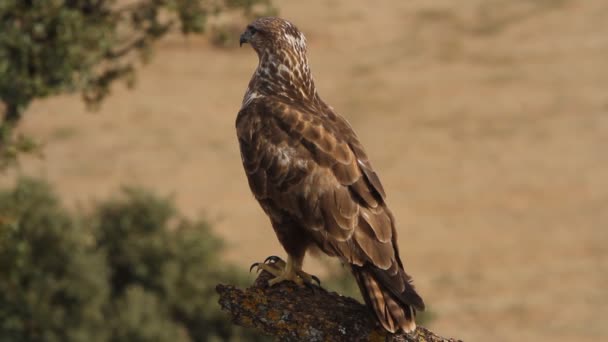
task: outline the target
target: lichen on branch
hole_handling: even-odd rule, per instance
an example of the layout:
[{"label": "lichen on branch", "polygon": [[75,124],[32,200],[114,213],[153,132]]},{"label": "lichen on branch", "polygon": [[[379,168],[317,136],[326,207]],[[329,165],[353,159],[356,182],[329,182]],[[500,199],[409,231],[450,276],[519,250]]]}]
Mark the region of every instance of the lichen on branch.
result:
[{"label": "lichen on branch", "polygon": [[259,330],[281,341],[399,341],[415,342],[422,341],[430,342],[439,341],[454,342],[460,340],[441,337],[420,326],[412,334],[399,334],[391,335],[385,332],[376,322],[371,311],[365,306],[353,299],[315,287],[300,287],[290,282],[284,282],[271,287],[266,284],[272,275],[262,272],[251,287],[242,289],[229,285],[219,284],[216,289],[220,296],[219,303],[223,310],[229,313],[233,322],[238,325]]}]

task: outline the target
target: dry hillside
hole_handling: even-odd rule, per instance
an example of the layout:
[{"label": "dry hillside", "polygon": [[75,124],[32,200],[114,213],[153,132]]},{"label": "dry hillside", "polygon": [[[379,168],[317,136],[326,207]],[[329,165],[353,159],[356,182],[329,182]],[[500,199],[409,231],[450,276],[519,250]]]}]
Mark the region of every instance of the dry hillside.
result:
[{"label": "dry hillside", "polygon": [[[433,1],[296,0],[277,2],[283,16],[295,22],[308,35],[311,64],[320,94],[354,125],[383,182],[400,228],[401,254],[420,291],[437,317],[431,327],[440,334],[475,341],[598,341],[608,339],[608,57],[608,2],[601,0],[493,0]],[[137,87],[132,92],[118,86],[98,113],[87,113],[78,96],[64,96],[34,103],[25,119],[23,130],[46,143],[44,160],[28,159],[22,165],[21,172],[48,178],[71,205],[81,205],[114,192],[121,184],[141,184],[175,196],[178,204],[188,215],[204,214],[214,223],[214,227],[229,243],[228,258],[244,266],[281,251],[267,220],[249,193],[241,166],[233,125],[246,85],[257,61],[251,48],[214,48],[206,40],[176,37],[163,41],[152,63],[140,71]],[[319,261],[306,263],[312,272],[322,272]]]}]

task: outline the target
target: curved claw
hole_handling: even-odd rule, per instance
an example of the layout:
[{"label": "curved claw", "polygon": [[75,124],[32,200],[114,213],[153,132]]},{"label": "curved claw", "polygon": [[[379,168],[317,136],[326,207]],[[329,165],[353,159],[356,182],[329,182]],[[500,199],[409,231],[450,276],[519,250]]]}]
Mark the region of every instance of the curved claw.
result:
[{"label": "curved claw", "polygon": [[[253,263],[250,267],[249,272],[251,272],[254,268],[259,267],[260,263],[258,262]],[[259,268],[258,269],[259,271]]]},{"label": "curved claw", "polygon": [[321,284],[320,280],[317,276],[313,275],[311,275],[311,278],[316,282],[319,287],[321,286]]},{"label": "curved claw", "polygon": [[268,257],[262,262],[256,262],[251,265],[249,271],[250,272],[255,268],[257,268],[258,273],[261,270],[260,265],[266,264],[271,265],[273,265],[283,261],[280,257],[273,255]]},{"label": "curved claw", "polygon": [[274,255],[270,256],[268,256],[264,261],[264,263],[268,263],[269,262],[275,263],[283,260],[279,257]]},{"label": "curved claw", "polygon": [[304,286],[308,289],[312,291],[312,292],[316,294],[323,289],[322,288],[322,287],[311,282],[310,283],[306,282],[305,281]]}]

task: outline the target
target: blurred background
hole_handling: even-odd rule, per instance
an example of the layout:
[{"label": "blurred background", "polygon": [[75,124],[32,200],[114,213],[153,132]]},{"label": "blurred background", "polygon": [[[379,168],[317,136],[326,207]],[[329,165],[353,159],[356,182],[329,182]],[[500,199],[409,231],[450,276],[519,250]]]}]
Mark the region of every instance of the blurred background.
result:
[{"label": "blurred background", "polygon": [[[608,3],[601,0],[421,0],[372,2],[360,0],[262,1],[218,1],[219,9],[197,12],[198,0],[164,1],[165,7],[148,10],[129,30],[146,29],[132,59],[122,60],[110,30],[85,43],[100,42],[102,53],[91,60],[75,54],[75,61],[96,65],[91,74],[79,69],[68,82],[61,83],[56,76],[15,87],[21,78],[58,65],[42,63],[40,69],[23,69],[23,61],[41,50],[16,55],[9,47],[18,43],[6,33],[10,11],[28,18],[28,9],[11,0],[0,6],[4,27],[0,34],[0,91],[5,110],[19,109],[19,123],[4,130],[6,164],[0,178],[3,189],[0,206],[2,268],[11,274],[1,277],[1,340],[85,340],[104,320],[62,336],[65,317],[126,312],[124,307],[159,305],[168,317],[148,319],[145,312],[128,312],[111,324],[110,334],[116,341],[176,339],[140,327],[173,324],[176,335],[185,340],[250,340],[261,338],[216,322],[197,332],[195,322],[201,322],[216,300],[196,302],[194,296],[211,296],[218,278],[248,284],[253,278],[241,270],[271,254],[284,255],[262,210],[250,194],[240,160],[233,121],[258,58],[248,46],[238,49],[238,34],[255,15],[277,14],[292,21],[307,35],[311,67],[320,96],[350,121],[364,145],[387,191],[388,202],[397,219],[402,260],[430,309],[425,324],[438,334],[476,341],[598,341],[608,338],[608,102]],[[90,285],[112,280],[103,299],[83,313],[45,308],[54,319],[32,319],[41,299],[57,303],[56,294],[39,299],[34,279],[49,279],[44,272],[59,274],[53,284],[84,301],[89,296],[72,286],[80,281]],[[35,260],[52,260],[53,250],[65,234],[105,271],[103,280],[80,279],[91,268],[61,260],[47,267]],[[335,262],[308,258],[304,269],[351,294],[349,279],[328,279],[328,269],[341,268]],[[223,248],[209,247],[208,254],[192,252],[197,257],[181,256],[181,242],[195,249],[210,239],[222,240]],[[183,261],[177,269],[161,275],[148,274],[172,257]],[[108,6],[136,6],[147,1],[119,1]],[[39,227],[57,227],[40,239]],[[207,291],[193,285],[210,278]],[[13,20],[13,27],[24,27],[28,19]],[[163,30],[163,24],[173,19],[176,24]],[[67,35],[62,42],[68,44],[76,35]],[[212,276],[199,268],[218,270]],[[40,332],[47,323],[51,332]],[[70,20],[69,13],[56,20]],[[16,62],[18,71],[9,72]]]}]

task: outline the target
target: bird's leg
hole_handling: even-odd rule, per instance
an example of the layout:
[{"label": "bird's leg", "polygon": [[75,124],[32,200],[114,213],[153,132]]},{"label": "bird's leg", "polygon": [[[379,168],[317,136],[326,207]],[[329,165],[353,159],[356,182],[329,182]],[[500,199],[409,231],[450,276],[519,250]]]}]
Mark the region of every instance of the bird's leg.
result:
[{"label": "bird's leg", "polygon": [[283,272],[268,282],[269,285],[272,286],[283,281],[290,280],[294,282],[300,286],[304,285],[304,280],[299,276],[297,270],[301,271],[301,263],[300,265],[288,254],[287,263],[283,266]]},{"label": "bird's leg", "polygon": [[300,286],[307,286],[316,284],[320,287],[320,281],[316,276],[305,273],[302,269],[302,263],[291,256],[289,254],[286,262],[275,256],[268,257],[263,263],[254,263],[250,269],[256,267],[260,270],[264,270],[276,277],[268,281],[269,286],[272,286],[283,281],[292,281]]}]

